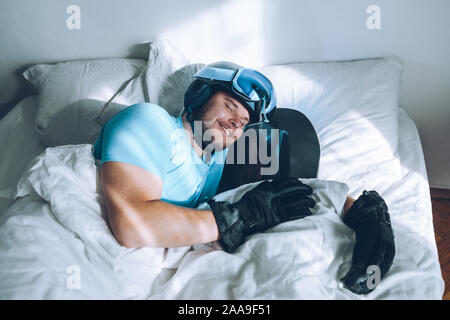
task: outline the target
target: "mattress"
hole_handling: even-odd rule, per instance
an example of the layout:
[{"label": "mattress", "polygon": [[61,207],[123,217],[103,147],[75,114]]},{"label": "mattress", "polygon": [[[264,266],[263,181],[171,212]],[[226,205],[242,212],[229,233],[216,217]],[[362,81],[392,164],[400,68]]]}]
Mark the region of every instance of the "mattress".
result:
[{"label": "mattress", "polygon": [[[90,145],[67,146],[47,149],[39,158],[33,158],[43,150],[32,128],[34,98],[30,97],[18,104],[5,121],[14,126],[2,145],[8,154],[2,161],[2,189],[15,190],[11,204],[0,217],[0,299],[7,299],[441,299],[444,289],[434,236],[429,188],[422,148],[416,126],[403,109],[399,108],[399,146],[394,159],[363,168],[355,173],[349,164],[347,170],[339,170],[340,177],[331,177],[319,170],[319,177],[306,182],[313,186],[322,205],[311,219],[285,224],[266,233],[253,237],[233,256],[218,249],[214,243],[199,246],[156,250],[151,248],[129,249],[119,246],[109,232],[101,216],[102,202],[95,165],[89,155]],[[358,296],[340,287],[336,280],[348,268],[352,250],[352,234],[340,220],[339,211],[347,194],[357,197],[363,189],[376,189],[387,201],[394,229],[397,253],[393,266],[378,288],[369,295]],[[221,195],[225,199],[240,197],[248,185]],[[14,189],[20,174],[27,167],[31,167],[19,182],[19,188]],[[16,169],[9,172],[5,168],[18,164]],[[54,173],[51,179],[43,173],[50,171]],[[321,162],[321,167],[333,164]]]}]

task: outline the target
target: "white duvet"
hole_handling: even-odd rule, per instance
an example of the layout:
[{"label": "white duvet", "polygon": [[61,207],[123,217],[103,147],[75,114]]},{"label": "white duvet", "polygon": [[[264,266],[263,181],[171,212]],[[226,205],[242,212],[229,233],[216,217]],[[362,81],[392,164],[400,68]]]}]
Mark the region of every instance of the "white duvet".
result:
[{"label": "white duvet", "polygon": [[[103,200],[98,181],[99,177],[91,152],[91,144],[49,148],[33,161],[31,168],[22,176],[16,191],[16,200],[0,218],[0,299],[7,299],[405,299],[441,299],[443,290],[443,283],[437,258],[436,244],[428,238],[431,220],[412,207],[420,204],[409,203],[406,196],[403,205],[410,205],[412,210],[398,210],[394,204],[390,212],[396,240],[397,252],[392,268],[375,290],[367,296],[354,294],[340,286],[338,280],[349,269],[354,242],[354,233],[343,224],[339,215],[347,194],[352,192],[345,183],[316,179],[302,180],[314,189],[313,196],[317,202],[311,217],[281,224],[262,233],[254,235],[232,255],[224,252],[214,243],[199,246],[170,249],[155,249],[151,248],[131,249],[120,246],[110,232],[102,216]],[[255,184],[249,184],[219,195],[217,199],[234,201]],[[392,186],[394,194],[404,186]],[[416,211],[419,222],[411,221]],[[418,187],[412,184],[404,188]]]}]

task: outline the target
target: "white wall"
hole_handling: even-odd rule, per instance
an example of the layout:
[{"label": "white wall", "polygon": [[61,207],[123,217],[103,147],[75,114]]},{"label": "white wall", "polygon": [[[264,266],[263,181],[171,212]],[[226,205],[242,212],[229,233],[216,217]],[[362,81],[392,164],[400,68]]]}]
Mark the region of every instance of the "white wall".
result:
[{"label": "white wall", "polygon": [[[444,0],[209,0],[122,0],[0,0],[0,106],[12,102],[29,93],[29,88],[19,76],[25,67],[36,63],[98,57],[139,57],[145,54],[137,44],[164,37],[172,38],[199,52],[204,61],[222,58],[250,65],[281,63],[297,61],[330,60],[392,55],[397,55],[403,59],[405,69],[403,74],[400,101],[417,125],[422,141],[431,186],[450,188],[450,32],[450,0]],[[381,8],[381,30],[368,30],[366,26],[366,8],[373,3]],[[81,7],[81,30],[70,30],[66,28],[67,8],[71,3]]]}]

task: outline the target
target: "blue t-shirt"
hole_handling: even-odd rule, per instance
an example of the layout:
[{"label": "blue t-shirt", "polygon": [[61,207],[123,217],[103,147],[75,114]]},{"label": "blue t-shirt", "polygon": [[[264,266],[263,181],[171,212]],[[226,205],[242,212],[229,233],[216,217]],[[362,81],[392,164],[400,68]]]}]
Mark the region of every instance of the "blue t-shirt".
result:
[{"label": "blue t-shirt", "polygon": [[93,148],[94,157],[102,164],[108,161],[118,161],[138,166],[155,174],[161,178],[163,182],[161,200],[185,207],[195,207],[215,195],[218,187],[224,166],[227,149],[214,153],[208,163],[207,163],[197,155],[192,147],[190,140],[184,129],[181,116],[176,118],[168,114],[166,110],[154,104],[146,103],[141,103],[130,106],[121,111],[108,121],[102,128],[99,136]]}]

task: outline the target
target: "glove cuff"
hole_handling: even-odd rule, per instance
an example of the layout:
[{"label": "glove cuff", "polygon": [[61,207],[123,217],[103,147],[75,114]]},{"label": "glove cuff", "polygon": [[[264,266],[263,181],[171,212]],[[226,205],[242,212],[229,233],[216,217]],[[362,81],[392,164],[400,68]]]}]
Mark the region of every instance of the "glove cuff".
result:
[{"label": "glove cuff", "polygon": [[217,202],[212,199],[208,201],[208,203],[212,211],[216,221],[219,230],[220,236],[218,241],[223,250],[230,253],[232,252],[244,242],[244,224],[239,214],[239,210],[232,205],[231,203],[227,202]]},{"label": "glove cuff", "polygon": [[343,218],[343,222],[352,229],[355,230],[357,229],[359,224],[363,219],[367,219],[369,217],[375,218],[377,220],[390,225],[390,217],[388,212],[388,208],[383,198],[380,197],[376,191],[369,191],[364,190],[362,194],[352,205],[348,211]]}]

